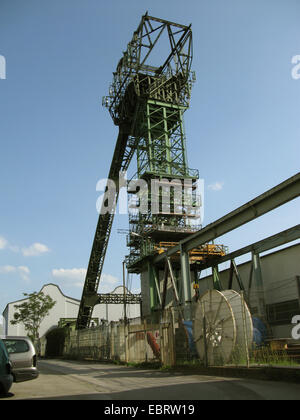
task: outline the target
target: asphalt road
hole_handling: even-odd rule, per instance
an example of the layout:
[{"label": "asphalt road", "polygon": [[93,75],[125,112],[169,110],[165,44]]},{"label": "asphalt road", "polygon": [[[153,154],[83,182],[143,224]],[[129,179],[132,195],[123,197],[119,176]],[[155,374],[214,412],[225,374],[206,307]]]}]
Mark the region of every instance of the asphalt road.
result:
[{"label": "asphalt road", "polygon": [[160,401],[167,400],[185,401],[198,400],[300,400],[300,384],[218,377],[165,372],[154,370],[139,369],[111,364],[57,360],[42,360],[38,363],[40,374],[38,379],[13,385],[8,396],[0,397],[1,400],[28,400],[32,399],[53,400],[106,400],[108,404],[116,400]]}]

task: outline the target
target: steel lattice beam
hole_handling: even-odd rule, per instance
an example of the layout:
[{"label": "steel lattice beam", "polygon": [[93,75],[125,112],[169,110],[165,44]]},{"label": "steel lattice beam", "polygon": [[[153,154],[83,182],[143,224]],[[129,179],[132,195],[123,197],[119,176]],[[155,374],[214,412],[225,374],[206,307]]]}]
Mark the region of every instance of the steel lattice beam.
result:
[{"label": "steel lattice beam", "polygon": [[167,256],[172,256],[182,249],[187,252],[203,244],[211,241],[237,228],[296,198],[300,196],[300,173],[298,173],[283,182],[240,207],[207,226],[189,237],[183,240],[176,246],[164,253],[154,258],[154,263],[157,263],[162,260]]},{"label": "steel lattice beam", "polygon": [[[251,252],[257,254],[261,253],[290,242],[296,240],[300,238],[300,224],[288,229],[257,242],[227,254],[221,257],[214,257],[214,264],[221,264],[227,261],[233,260],[238,257]],[[199,269],[202,270],[212,266],[210,262],[204,262],[203,264],[199,264]]]},{"label": "steel lattice beam", "polygon": [[[117,188],[115,196],[114,206],[111,211],[104,214],[100,214],[96,230],[89,262],[79,310],[76,327],[78,329],[86,328],[89,324],[92,316],[93,306],[90,302],[94,299],[97,292],[100,280],[106,252],[113,221],[115,208],[117,203],[118,195],[118,190]],[[119,171],[125,171],[128,167],[133,154],[126,152],[128,137],[128,130],[124,127],[120,127],[116,146],[109,174],[109,179],[114,180],[118,185]],[[105,204],[103,201],[102,206],[101,213],[104,213],[104,209]]]}]

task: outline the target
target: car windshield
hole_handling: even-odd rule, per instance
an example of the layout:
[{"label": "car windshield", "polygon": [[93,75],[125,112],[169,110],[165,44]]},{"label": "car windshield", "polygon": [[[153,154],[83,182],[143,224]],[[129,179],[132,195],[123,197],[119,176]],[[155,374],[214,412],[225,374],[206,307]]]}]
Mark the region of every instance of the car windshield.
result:
[{"label": "car windshield", "polygon": [[28,343],[24,340],[16,340],[10,339],[6,339],[2,341],[4,341],[8,352],[10,354],[27,352],[29,349]]}]

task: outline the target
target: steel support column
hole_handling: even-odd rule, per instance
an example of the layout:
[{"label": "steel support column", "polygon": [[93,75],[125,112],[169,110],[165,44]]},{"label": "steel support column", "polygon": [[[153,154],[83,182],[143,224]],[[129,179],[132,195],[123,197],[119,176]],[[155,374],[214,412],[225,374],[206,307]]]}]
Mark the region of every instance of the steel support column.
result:
[{"label": "steel support column", "polygon": [[185,251],[184,247],[181,247],[180,250],[181,275],[183,298],[184,320],[192,320],[191,305],[192,298],[191,293],[191,276],[189,258],[189,252]]},{"label": "steel support column", "polygon": [[265,318],[266,316],[266,306],[264,292],[263,280],[260,261],[260,257],[259,254],[253,252],[252,255],[253,271],[252,273],[254,278],[255,286],[255,291],[257,294],[258,312],[258,316]]},{"label": "steel support column", "polygon": [[221,291],[222,289],[221,283],[220,281],[219,274],[218,265],[214,265],[216,266],[212,266],[212,270],[213,284],[215,290]]}]

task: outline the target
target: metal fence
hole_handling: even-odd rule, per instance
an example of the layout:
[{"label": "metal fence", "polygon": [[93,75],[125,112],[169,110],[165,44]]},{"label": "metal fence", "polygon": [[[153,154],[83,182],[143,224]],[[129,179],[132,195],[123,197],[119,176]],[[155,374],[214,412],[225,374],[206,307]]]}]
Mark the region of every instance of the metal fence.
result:
[{"label": "metal fence", "polygon": [[172,324],[169,319],[169,312],[167,311],[163,320],[157,324],[150,324],[139,319],[131,319],[126,322],[118,322],[104,323],[97,327],[83,330],[71,331],[65,341],[64,352],[64,356],[72,358],[80,358],[104,361],[118,361],[130,363],[157,362],[169,365],[175,365],[175,358],[172,351],[174,346],[169,347],[172,342],[173,334]]},{"label": "metal fence", "polygon": [[300,314],[299,305],[294,305],[294,299],[274,304],[265,304],[264,315],[258,312],[258,305],[262,292],[252,293],[251,301],[253,306],[249,304],[249,296],[243,292],[238,293],[232,290],[227,290],[220,292],[213,290],[207,290],[192,307],[192,322],[180,322],[180,310],[173,308],[174,314],[173,319],[177,320],[175,331],[175,346],[176,364],[196,364],[207,367],[212,366],[243,366],[247,367],[261,365],[276,365],[283,366],[300,365],[300,341],[292,338],[291,331],[293,327],[291,323],[292,318],[296,313]]},{"label": "metal fence", "polygon": [[[163,312],[157,312],[155,320],[160,320],[154,323],[150,320],[132,319],[118,322],[104,323],[100,326],[84,330],[71,331],[65,341],[64,356],[72,358],[81,358],[105,361],[116,361],[132,363],[154,362],[166,366],[171,366],[187,364],[205,366],[224,366],[229,365],[239,366],[289,364],[300,364],[300,341],[276,338],[267,319],[258,316],[247,304],[247,297],[232,290],[219,291],[209,290],[192,304],[192,321],[183,321],[182,316],[182,307],[169,307]],[[259,293],[256,300],[252,295],[252,303],[260,298]]]}]

